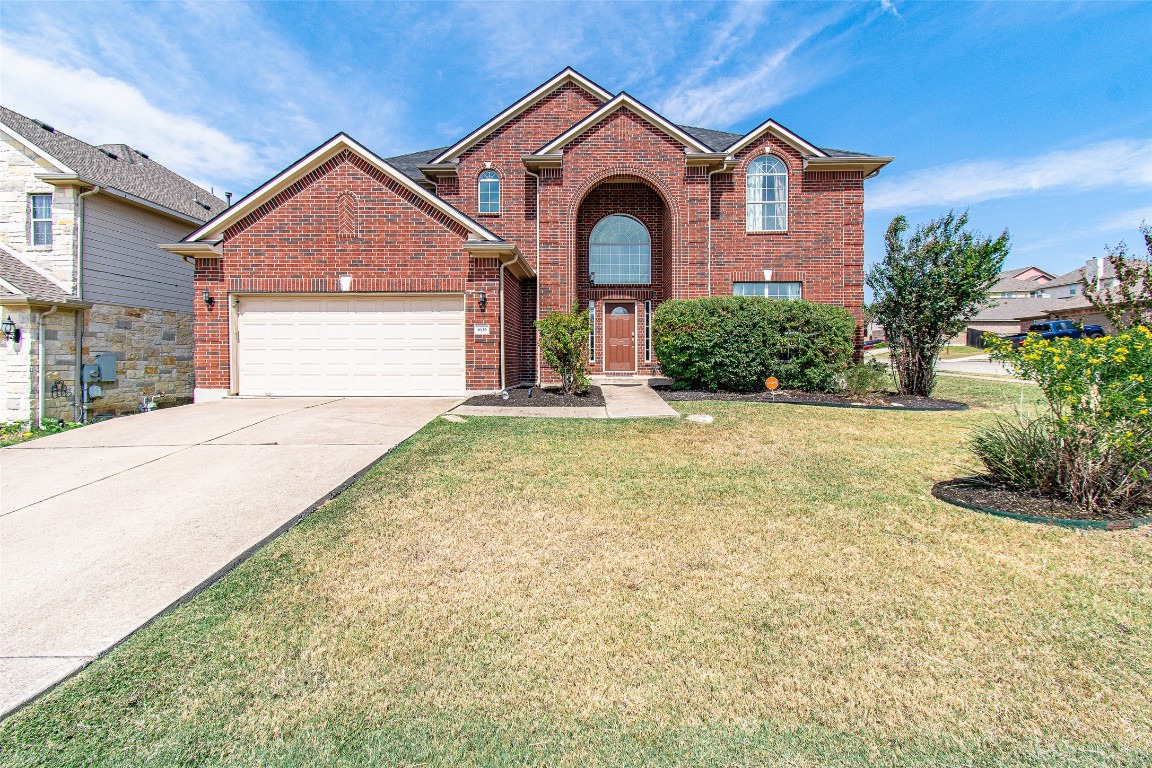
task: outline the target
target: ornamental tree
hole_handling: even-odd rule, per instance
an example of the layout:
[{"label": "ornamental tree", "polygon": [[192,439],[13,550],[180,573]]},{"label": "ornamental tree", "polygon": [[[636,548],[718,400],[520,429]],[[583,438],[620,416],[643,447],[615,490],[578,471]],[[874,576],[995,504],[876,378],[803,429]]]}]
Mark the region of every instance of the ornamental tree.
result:
[{"label": "ornamental tree", "polygon": [[1096,310],[1105,315],[1116,331],[1141,327],[1152,329],[1152,228],[1145,224],[1140,227],[1148,255],[1140,259],[1129,257],[1126,244],[1122,241],[1116,248],[1107,248],[1108,260],[1115,274],[1115,285],[1097,287],[1095,280],[1089,277],[1087,269],[1082,282],[1085,297]]},{"label": "ornamental tree", "polygon": [[903,238],[909,224],[904,216],[895,217],[886,232],[886,257],[869,270],[866,280],[875,297],[868,311],[884,327],[893,367],[901,394],[930,396],[935,384],[935,365],[943,345],[965,327],[966,322],[987,304],[989,290],[996,281],[1010,248],[1008,230],[993,240],[967,229],[968,215],[951,212],[918,227],[909,238]]}]

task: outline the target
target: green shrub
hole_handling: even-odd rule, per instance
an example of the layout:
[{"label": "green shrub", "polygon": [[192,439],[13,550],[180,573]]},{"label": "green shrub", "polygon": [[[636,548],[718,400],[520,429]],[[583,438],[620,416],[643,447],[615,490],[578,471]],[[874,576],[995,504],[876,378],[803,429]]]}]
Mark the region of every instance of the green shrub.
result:
[{"label": "green shrub", "polygon": [[1009,488],[1034,495],[1069,501],[1092,512],[1124,510],[1137,505],[1152,504],[1152,486],[1149,482],[1149,473],[1152,469],[1152,426],[1128,423],[1096,424],[1063,422],[1049,413],[1036,418],[1000,419],[976,432],[972,441],[973,450],[992,476]]},{"label": "green shrub", "polygon": [[892,384],[892,375],[889,368],[873,360],[862,364],[851,365],[844,371],[841,391],[847,396],[854,399],[864,399],[876,392],[883,391]]},{"label": "green shrub", "polygon": [[561,387],[564,394],[586,392],[589,386],[588,369],[588,347],[590,328],[588,312],[574,308],[573,313],[552,312],[536,322],[540,335],[540,352],[544,360],[561,378]]},{"label": "green shrub", "polygon": [[766,377],[775,376],[783,387],[813,391],[833,391],[842,372],[851,363],[856,322],[848,311],[842,307],[805,301],[776,300],[759,297],[735,296],[666,301],[658,307],[652,322],[654,349],[663,373],[676,381],[678,387],[745,392],[763,389]]}]

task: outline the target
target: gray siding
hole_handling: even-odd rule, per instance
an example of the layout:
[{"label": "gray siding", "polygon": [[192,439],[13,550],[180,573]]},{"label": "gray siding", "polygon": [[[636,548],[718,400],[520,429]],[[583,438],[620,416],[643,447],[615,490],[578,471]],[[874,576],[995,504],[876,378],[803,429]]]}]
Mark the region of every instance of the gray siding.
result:
[{"label": "gray siding", "polygon": [[193,311],[193,268],[180,257],[160,250],[157,244],[178,242],[196,227],[101,194],[85,199],[83,245],[83,287],[85,300],[126,306],[185,312]]}]

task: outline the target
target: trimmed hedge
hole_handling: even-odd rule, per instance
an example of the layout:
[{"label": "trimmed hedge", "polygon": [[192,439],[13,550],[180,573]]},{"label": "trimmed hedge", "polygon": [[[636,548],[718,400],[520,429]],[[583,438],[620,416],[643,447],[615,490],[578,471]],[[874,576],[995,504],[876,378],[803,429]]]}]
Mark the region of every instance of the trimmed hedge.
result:
[{"label": "trimmed hedge", "polygon": [[852,361],[856,323],[849,311],[838,306],[799,300],[781,300],[744,296],[727,296],[662,302],[655,313],[652,324],[654,348],[663,373],[674,380],[677,387],[744,392],[763,390],[766,377],[775,376],[782,387],[812,391],[834,391],[843,372]]}]

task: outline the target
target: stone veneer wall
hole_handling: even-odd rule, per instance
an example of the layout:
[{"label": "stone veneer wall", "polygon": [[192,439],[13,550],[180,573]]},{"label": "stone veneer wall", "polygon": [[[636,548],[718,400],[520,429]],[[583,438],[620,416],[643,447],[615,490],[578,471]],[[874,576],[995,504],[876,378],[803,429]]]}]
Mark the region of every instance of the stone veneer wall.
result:
[{"label": "stone veneer wall", "polygon": [[[74,188],[55,188],[34,175],[55,170],[45,164],[39,163],[29,151],[13,140],[5,138],[0,144],[0,240],[51,275],[69,291],[73,290],[75,278],[74,267],[74,252],[76,192]],[[29,244],[29,195],[42,193],[53,195],[53,243],[47,246],[33,246]]]},{"label": "stone veneer wall", "polygon": [[[191,398],[193,381],[192,348],[193,314],[101,304],[84,311],[84,364],[95,364],[97,354],[112,352],[117,356],[117,382],[99,383],[104,395],[90,401],[88,416],[137,412],[142,397],[162,394],[159,403],[185,402]],[[10,314],[22,333],[20,344],[0,342],[0,360],[3,366],[5,386],[0,421],[36,421],[38,417],[38,319],[42,310],[23,307],[3,308],[5,318]],[[45,316],[44,404],[45,419],[78,420],[75,378],[75,311],[62,309]]]},{"label": "stone veneer wall", "polygon": [[111,352],[117,355],[117,383],[100,383],[104,396],[91,400],[89,415],[134,412],[139,408],[142,397],[164,395],[157,402],[184,401],[192,397],[193,379],[193,314],[189,313],[103,304],[97,304],[87,311],[87,320],[84,335],[84,363],[95,363],[96,355]]}]

